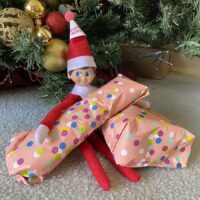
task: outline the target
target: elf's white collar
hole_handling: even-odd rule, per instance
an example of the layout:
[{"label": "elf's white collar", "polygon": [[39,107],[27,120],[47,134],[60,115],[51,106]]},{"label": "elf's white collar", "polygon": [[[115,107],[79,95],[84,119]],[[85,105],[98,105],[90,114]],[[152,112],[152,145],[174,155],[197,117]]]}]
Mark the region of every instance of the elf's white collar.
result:
[{"label": "elf's white collar", "polygon": [[74,86],[71,92],[72,94],[79,95],[83,100],[86,96],[87,97],[88,94],[96,89],[97,88],[90,85],[85,86],[75,85],[74,85]]}]

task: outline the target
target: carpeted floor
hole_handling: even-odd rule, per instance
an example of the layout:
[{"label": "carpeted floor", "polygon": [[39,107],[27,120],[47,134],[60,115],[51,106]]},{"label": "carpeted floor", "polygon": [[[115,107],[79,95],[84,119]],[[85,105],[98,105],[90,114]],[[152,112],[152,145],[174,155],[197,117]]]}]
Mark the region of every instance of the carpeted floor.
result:
[{"label": "carpeted floor", "polygon": [[26,186],[18,184],[13,177],[8,177],[4,159],[5,155],[4,150],[12,133],[24,130],[31,129],[37,126],[39,121],[52,106],[46,106],[36,98],[42,93],[35,87],[2,92],[0,94],[0,156],[1,160],[0,165],[0,200],[26,200],[30,199],[39,200],[59,200],[63,199],[70,200],[76,199],[87,200],[93,199],[112,200],[165,200],[196,200],[200,199],[200,119],[200,79],[197,79],[183,75],[172,73],[166,79],[161,81],[146,79],[139,80],[150,87],[151,95],[149,99],[153,108],[170,117],[176,122],[188,129],[196,135],[195,143],[194,143],[188,167],[180,170],[148,168],[138,170],[143,177],[140,183],[136,184],[131,183],[122,177],[106,160],[99,156],[112,183],[112,188],[110,192],[104,192],[97,184],[90,172],[82,156],[75,150],[71,153],[61,165],[55,169],[52,173],[43,183],[32,186]]}]

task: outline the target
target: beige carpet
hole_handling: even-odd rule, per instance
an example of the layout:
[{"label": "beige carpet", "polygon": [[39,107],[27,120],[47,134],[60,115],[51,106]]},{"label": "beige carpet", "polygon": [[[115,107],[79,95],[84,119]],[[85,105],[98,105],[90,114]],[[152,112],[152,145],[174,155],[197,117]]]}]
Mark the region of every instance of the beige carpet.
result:
[{"label": "beige carpet", "polygon": [[90,172],[83,158],[76,150],[72,152],[60,166],[55,169],[52,173],[43,183],[32,186],[26,186],[18,184],[13,177],[8,177],[4,157],[4,150],[12,133],[21,131],[27,129],[31,129],[37,126],[39,121],[52,106],[45,106],[36,98],[42,93],[36,88],[26,88],[3,92],[0,93],[0,189],[0,200],[26,200],[30,199],[39,200],[64,200],[83,199],[122,200],[191,200],[196,200],[200,199],[200,113],[200,79],[197,79],[178,74],[170,74],[166,79],[161,81],[144,79],[139,80],[150,87],[151,95],[149,98],[153,108],[167,115],[186,128],[195,133],[196,137],[188,167],[180,170],[148,168],[138,170],[143,177],[141,182],[137,184],[131,183],[125,179],[113,168],[111,164],[99,156],[108,175],[112,183],[112,188],[110,192],[104,192],[97,184]]}]

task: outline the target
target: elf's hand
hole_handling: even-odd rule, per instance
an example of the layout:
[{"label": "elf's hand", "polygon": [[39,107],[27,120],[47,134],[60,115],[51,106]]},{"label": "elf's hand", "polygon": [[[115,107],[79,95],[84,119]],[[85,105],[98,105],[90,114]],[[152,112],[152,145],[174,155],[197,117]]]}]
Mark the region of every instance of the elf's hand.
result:
[{"label": "elf's hand", "polygon": [[36,130],[35,133],[35,139],[38,144],[42,144],[47,137],[49,132],[49,128],[46,126],[42,124],[40,124]]},{"label": "elf's hand", "polygon": [[136,105],[137,105],[146,109],[150,108],[150,102],[142,99],[142,100],[137,101]]}]

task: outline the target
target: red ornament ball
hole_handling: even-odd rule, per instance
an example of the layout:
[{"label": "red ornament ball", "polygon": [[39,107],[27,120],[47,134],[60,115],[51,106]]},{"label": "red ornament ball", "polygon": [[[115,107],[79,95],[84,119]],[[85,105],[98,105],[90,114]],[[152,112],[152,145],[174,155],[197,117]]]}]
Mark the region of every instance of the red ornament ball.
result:
[{"label": "red ornament ball", "polygon": [[50,29],[50,31],[54,34],[55,34],[59,35],[64,33],[67,27],[67,22],[65,20],[64,16],[59,13],[60,12],[54,11],[49,14],[48,15],[46,19],[46,25],[48,25]]}]

